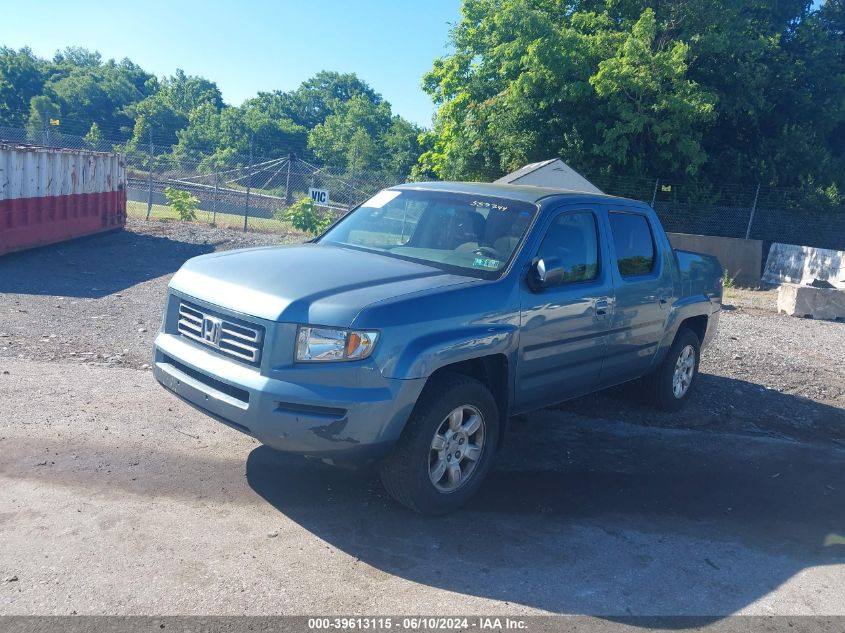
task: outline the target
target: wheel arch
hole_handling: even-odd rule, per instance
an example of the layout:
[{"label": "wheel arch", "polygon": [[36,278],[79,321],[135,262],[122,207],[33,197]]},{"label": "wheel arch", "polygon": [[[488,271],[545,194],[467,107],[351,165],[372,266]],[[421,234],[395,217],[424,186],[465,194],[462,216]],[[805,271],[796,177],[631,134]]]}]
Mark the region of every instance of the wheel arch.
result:
[{"label": "wheel arch", "polygon": [[460,374],[477,380],[486,386],[490,391],[497,404],[499,415],[499,441],[497,445],[501,446],[507,424],[511,404],[510,373],[511,368],[508,357],[503,353],[498,353],[468,359],[444,365],[433,372],[426,380],[426,387],[434,380],[445,374]]},{"label": "wheel arch", "polygon": [[700,345],[703,346],[707,330],[709,316],[704,314],[694,316],[690,316],[682,320],[679,324],[673,340],[677,338],[680,332],[684,329],[688,329],[697,335]]}]

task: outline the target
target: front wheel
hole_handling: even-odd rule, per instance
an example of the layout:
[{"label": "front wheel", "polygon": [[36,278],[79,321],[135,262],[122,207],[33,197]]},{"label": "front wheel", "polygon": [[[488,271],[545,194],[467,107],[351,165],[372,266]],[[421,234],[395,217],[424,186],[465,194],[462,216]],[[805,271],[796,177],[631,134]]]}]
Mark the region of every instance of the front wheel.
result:
[{"label": "front wheel", "polygon": [[491,466],[497,445],[499,429],[498,409],[495,400],[487,387],[477,380],[458,374],[437,376],[425,388],[392,454],[381,463],[380,471],[383,484],[390,495],[405,506],[424,514],[440,514],[452,511],[464,504],[478,489]]},{"label": "front wheel", "polygon": [[697,382],[700,357],[700,342],[696,334],[689,329],[683,328],[678,333],[664,361],[655,372],[646,378],[646,384],[650,399],[656,407],[665,411],[677,411],[683,407],[693,390]]}]

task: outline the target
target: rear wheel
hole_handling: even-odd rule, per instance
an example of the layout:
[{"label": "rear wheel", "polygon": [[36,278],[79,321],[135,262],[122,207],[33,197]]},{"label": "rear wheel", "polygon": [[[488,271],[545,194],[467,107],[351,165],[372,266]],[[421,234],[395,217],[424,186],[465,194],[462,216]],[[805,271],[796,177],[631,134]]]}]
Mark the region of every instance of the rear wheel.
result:
[{"label": "rear wheel", "polygon": [[381,465],[380,470],[382,482],[390,495],[405,506],[423,514],[440,514],[452,511],[464,504],[478,489],[491,466],[497,443],[499,426],[498,411],[495,400],[487,387],[477,380],[458,374],[445,374],[434,378],[426,387],[418,402],[394,451]]},{"label": "rear wheel", "polygon": [[682,408],[696,386],[700,359],[700,342],[696,334],[688,328],[682,328],[678,333],[664,361],[656,371],[646,378],[646,386],[650,401],[658,408],[667,411],[676,411]]}]

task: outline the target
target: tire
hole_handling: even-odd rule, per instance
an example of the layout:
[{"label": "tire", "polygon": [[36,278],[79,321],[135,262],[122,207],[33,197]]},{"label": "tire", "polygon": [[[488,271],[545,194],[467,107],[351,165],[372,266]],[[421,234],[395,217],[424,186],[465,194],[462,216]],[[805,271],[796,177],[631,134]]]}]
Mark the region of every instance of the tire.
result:
[{"label": "tire", "polygon": [[[393,452],[380,465],[381,480],[388,493],[401,504],[421,514],[444,514],[460,508],[476,493],[490,469],[496,452],[499,432],[499,414],[497,404],[489,389],[478,380],[459,374],[442,374],[428,383],[420,397]],[[441,463],[446,469],[439,480],[435,482]],[[468,433],[477,423],[481,431]],[[459,478],[454,471],[456,464],[461,473]],[[439,435],[437,442],[439,448],[435,450],[435,435]],[[476,414],[481,417],[478,423],[472,419]]]},{"label": "tire", "polygon": [[[660,367],[645,379],[646,393],[650,402],[657,408],[664,411],[671,412],[680,410],[689,399],[697,384],[700,356],[700,342],[697,335],[690,329],[683,327],[678,332],[672,345]],[[681,362],[681,356],[688,353],[689,347],[694,355],[691,366],[691,373],[685,388],[679,390],[676,381],[676,370]],[[689,365],[688,359],[685,364]]]}]

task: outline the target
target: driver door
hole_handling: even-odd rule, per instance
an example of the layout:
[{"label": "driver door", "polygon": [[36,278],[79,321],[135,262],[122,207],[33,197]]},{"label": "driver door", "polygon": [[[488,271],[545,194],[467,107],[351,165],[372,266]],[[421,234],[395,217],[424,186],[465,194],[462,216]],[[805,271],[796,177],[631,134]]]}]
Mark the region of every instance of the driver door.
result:
[{"label": "driver door", "polygon": [[521,332],[517,373],[516,408],[523,411],[553,404],[593,390],[597,386],[605,353],[613,299],[613,286],[606,250],[601,248],[602,223],[597,210],[578,208],[557,212],[547,226],[541,245],[535,255],[540,258],[558,257],[564,263],[564,278],[558,285],[535,292],[529,287],[524,278],[521,283]]}]

